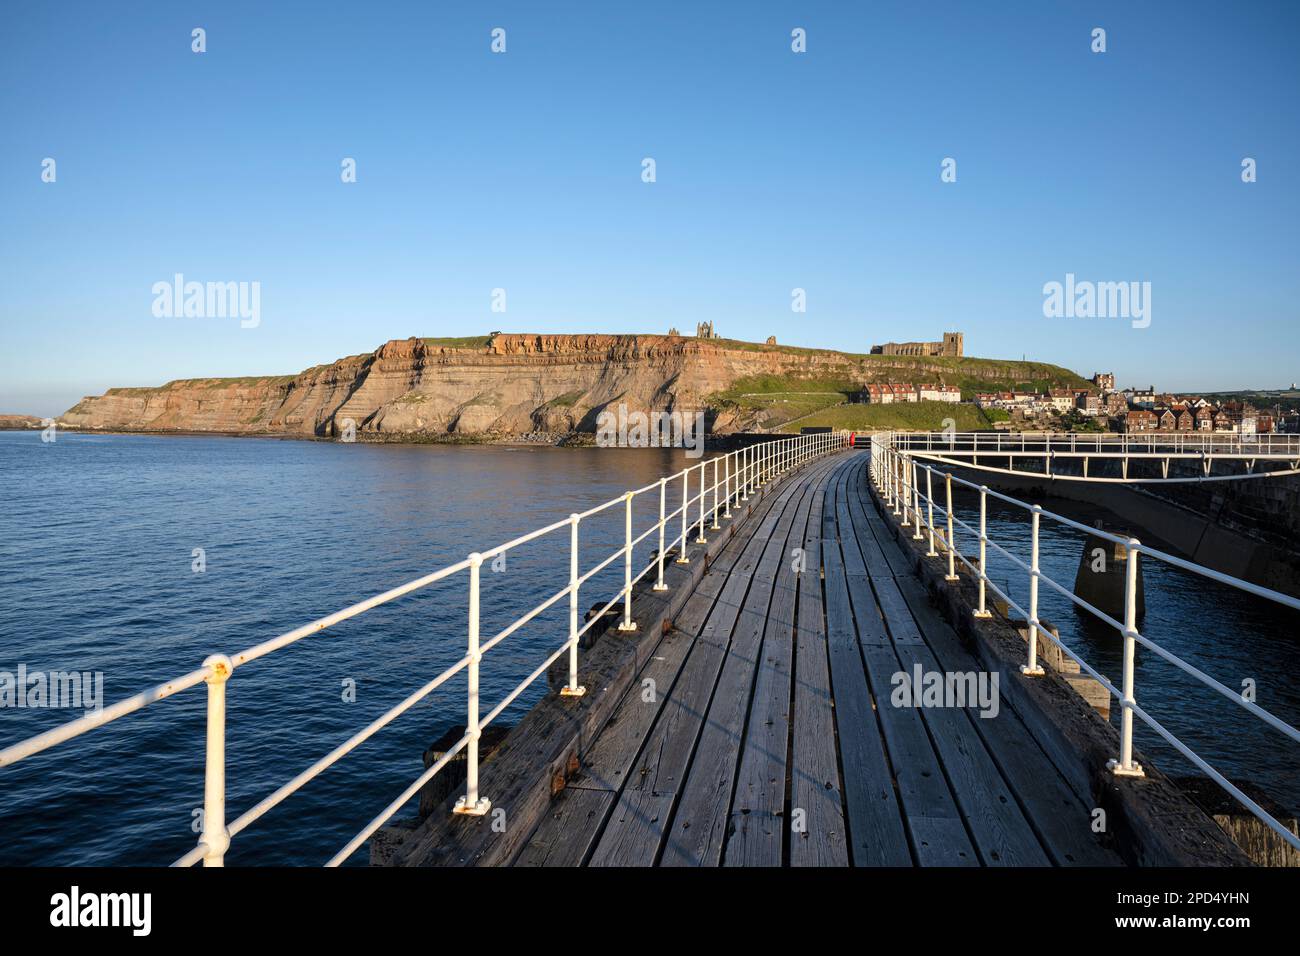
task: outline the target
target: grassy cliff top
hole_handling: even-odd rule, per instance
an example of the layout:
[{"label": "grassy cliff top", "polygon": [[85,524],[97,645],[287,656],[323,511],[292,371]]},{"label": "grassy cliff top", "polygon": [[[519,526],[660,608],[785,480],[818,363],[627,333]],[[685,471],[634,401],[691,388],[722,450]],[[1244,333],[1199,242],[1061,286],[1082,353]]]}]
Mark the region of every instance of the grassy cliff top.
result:
[{"label": "grassy cliff top", "polygon": [[954,405],[943,402],[841,405],[824,409],[780,426],[780,431],[797,432],[803,427],[828,427],[858,431],[889,429],[941,431],[950,421],[958,431],[972,431],[990,429],[990,419],[974,405]]},{"label": "grassy cliff top", "polygon": [[[722,402],[734,402],[746,393],[827,391],[845,393],[859,389],[864,382],[898,382],[911,384],[938,380],[961,388],[965,399],[979,391],[1008,390],[1013,388],[1041,390],[1052,387],[1085,387],[1089,382],[1069,369],[1047,363],[968,357],[885,356],[839,350],[752,342],[722,338],[708,341],[726,349],[831,359],[820,364],[815,378],[787,375],[759,376],[742,380],[715,397]],[[107,394],[143,394],[179,386],[214,388],[259,384],[284,385],[301,375],[326,366],[317,366],[294,375],[276,375],[177,379],[160,386],[110,389]],[[453,337],[421,337],[427,346],[479,350],[487,347],[489,334]],[[364,358],[365,354],[341,359],[335,363]]]}]

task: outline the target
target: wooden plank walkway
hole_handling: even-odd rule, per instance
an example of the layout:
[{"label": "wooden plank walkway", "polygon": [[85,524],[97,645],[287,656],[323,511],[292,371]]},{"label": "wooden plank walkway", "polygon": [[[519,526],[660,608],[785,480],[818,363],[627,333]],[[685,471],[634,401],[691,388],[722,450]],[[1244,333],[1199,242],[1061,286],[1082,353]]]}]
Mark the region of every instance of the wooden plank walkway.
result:
[{"label": "wooden plank walkway", "polygon": [[981,668],[932,606],[867,497],[865,452],[814,462],[775,489],[721,552],[583,757],[585,762],[517,853],[515,865],[804,866],[887,865],[1118,865],[1119,859],[1092,834],[1089,813],[1005,701],[989,719],[970,707],[895,707],[890,700],[898,672],[979,672]]}]

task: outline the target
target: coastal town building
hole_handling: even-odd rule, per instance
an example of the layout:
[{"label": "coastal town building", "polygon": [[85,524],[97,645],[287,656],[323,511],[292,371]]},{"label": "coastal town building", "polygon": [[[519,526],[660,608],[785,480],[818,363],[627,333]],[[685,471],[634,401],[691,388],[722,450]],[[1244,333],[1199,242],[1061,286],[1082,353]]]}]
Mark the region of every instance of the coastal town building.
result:
[{"label": "coastal town building", "polygon": [[1153,385],[1145,389],[1132,388],[1123,390],[1129,407],[1147,410],[1153,410],[1156,404],[1156,393]]},{"label": "coastal town building", "polygon": [[1110,392],[1104,396],[1101,403],[1103,412],[1108,416],[1113,417],[1117,417],[1121,415],[1126,411],[1128,406],[1126,397],[1123,393],[1117,392]]},{"label": "coastal town building", "polygon": [[1238,401],[1225,402],[1222,409],[1232,426],[1233,431],[1243,434],[1253,434],[1257,432],[1258,412],[1252,405]]},{"label": "coastal town building", "polygon": [[1104,392],[1115,390],[1116,381],[1114,373],[1103,373],[1099,372],[1094,374],[1091,380],[1093,385],[1098,389]]},{"label": "coastal town building", "polygon": [[953,403],[961,403],[961,389],[955,386],[940,384],[921,384],[916,386],[916,392],[920,401],[939,401]]},{"label": "coastal town building", "polygon": [[859,401],[870,404],[885,404],[917,401],[917,394],[913,386],[905,384],[887,383],[872,383],[865,386],[859,394]]},{"label": "coastal town building", "polygon": [[855,401],[870,404],[883,404],[907,402],[934,401],[957,403],[961,402],[961,390],[956,386],[937,384],[925,384],[871,383],[863,387],[854,397]]},{"label": "coastal town building", "polygon": [[871,354],[902,356],[916,356],[929,357],[936,356],[959,357],[964,356],[964,332],[944,332],[940,342],[922,342],[888,343],[872,345]]},{"label": "coastal town building", "polygon": [[1152,411],[1141,409],[1133,409],[1120,416],[1119,421],[1120,431],[1130,433],[1155,431],[1158,426],[1157,415]]},{"label": "coastal town building", "polygon": [[1061,413],[1067,412],[1074,407],[1076,399],[1073,391],[1068,389],[1051,389],[1048,393],[1048,399],[1049,403],[1054,410]]},{"label": "coastal town building", "polygon": [[1098,394],[1089,392],[1084,392],[1075,396],[1075,409],[1083,415],[1087,417],[1095,417],[1101,414],[1102,410],[1102,402],[1101,398]]}]

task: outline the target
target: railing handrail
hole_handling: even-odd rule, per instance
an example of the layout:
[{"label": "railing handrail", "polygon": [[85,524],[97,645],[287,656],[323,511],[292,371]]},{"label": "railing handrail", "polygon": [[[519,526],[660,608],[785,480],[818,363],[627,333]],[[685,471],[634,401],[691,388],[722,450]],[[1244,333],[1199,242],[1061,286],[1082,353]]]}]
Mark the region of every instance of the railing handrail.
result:
[{"label": "railing handrail", "polygon": [[[1125,433],[1012,432],[987,430],[972,432],[890,432],[892,445],[898,450],[932,462],[977,471],[1062,481],[1133,484],[1188,484],[1300,475],[1300,434],[1145,431]],[[1088,473],[1092,461],[1117,462],[1121,465],[1120,477]],[[1160,475],[1130,473],[1130,463],[1161,463]],[[1244,465],[1244,471],[1216,475],[1211,473],[1215,463],[1234,462]],[[1169,474],[1172,464],[1199,463],[1199,474]],[[1053,468],[1056,462],[1082,462],[1082,475]],[[1024,470],[1017,465],[1023,460],[1043,460],[1043,471]]]},{"label": "railing handrail", "polygon": [[[1300,850],[1300,839],[1138,705],[1134,693],[1134,648],[1138,643],[1294,740],[1300,741],[1298,729],[1141,634],[1136,625],[1136,573],[1140,554],[1299,611],[1300,599],[1217,571],[1141,543],[1137,538],[1114,535],[939,469],[917,458],[934,459],[912,446],[917,433],[880,432],[872,436],[870,474],[884,505],[902,518],[901,527],[915,527],[914,540],[922,540],[922,524],[930,529],[930,557],[937,556],[934,511],[938,509],[947,522],[948,536],[938,535],[949,561],[949,580],[956,580],[953,561],[959,561],[977,576],[979,600],[974,617],[987,618],[986,589],[991,589],[1028,622],[1027,664],[1020,669],[1029,678],[1043,673],[1037,662],[1037,639],[1041,633],[1106,689],[1121,704],[1120,756],[1110,764],[1114,774],[1140,777],[1143,769],[1132,760],[1132,716],[1138,716],[1293,847]],[[1042,571],[1038,564],[1039,522],[1043,517],[1126,548],[1125,620],[1121,623]],[[1118,688],[1051,632],[1044,629],[1038,615],[1038,586],[1041,581],[1119,632],[1124,640],[1122,688]],[[1028,513],[1031,518],[1031,561],[1027,564],[987,533],[987,499],[991,497]],[[987,575],[986,548],[990,544],[1030,577],[1030,607],[1023,607]],[[979,528],[955,516],[951,490],[954,484],[978,492],[980,504]],[[974,562],[957,547],[954,525],[977,539],[979,558]],[[943,503],[936,502],[933,476],[943,476],[946,491]],[[925,472],[925,491],[920,488],[919,471]],[[943,462],[958,467],[970,467],[963,462]],[[950,435],[938,433],[946,443]]]},{"label": "railing handrail", "polygon": [[[635,584],[657,568],[656,590],[665,590],[663,566],[665,549],[680,547],[678,563],[689,563],[686,553],[690,528],[700,527],[696,543],[705,543],[705,521],[711,516],[713,529],[719,528],[718,519],[775,477],[843,447],[847,432],[833,431],[763,439],[688,466],[673,474],[448,565],[231,655],[213,654],[199,668],[86,715],[0,749],[0,767],[8,766],[202,683],[209,684],[203,831],[197,844],[172,865],[222,866],[230,840],[461,671],[469,671],[467,728],[459,740],[331,858],[327,866],[341,864],[462,750],[468,750],[466,793],[458,805],[458,812],[482,814],[491,804],[477,793],[478,741],[482,731],[567,651],[570,677],[560,695],[577,697],[586,691],[578,682],[578,643],[620,600],[625,604],[619,630],[635,630],[631,597]],[[236,669],[364,612],[467,571],[469,575],[468,649],[464,656],[225,826],[225,685]],[[565,528],[570,529],[569,584],[523,613],[483,643],[479,643],[479,574],[482,563]],[[567,596],[570,600],[568,638],[480,720],[478,714],[478,665],[488,651]],[[578,553],[580,523],[621,503],[625,506],[624,544],[582,574]],[[624,584],[614,596],[579,628],[576,618],[580,588],[620,558],[624,558]],[[636,497],[659,491],[659,515],[646,531],[633,538],[632,513]],[[647,566],[633,575],[633,549],[658,531],[660,548]],[[667,484],[682,482],[682,505],[669,513],[666,507]],[[665,527],[680,517],[681,533],[665,543]],[[691,497],[692,474],[698,471],[698,492]],[[713,483],[706,486],[708,467],[713,466]],[[698,520],[690,520],[691,507],[698,506]]]}]

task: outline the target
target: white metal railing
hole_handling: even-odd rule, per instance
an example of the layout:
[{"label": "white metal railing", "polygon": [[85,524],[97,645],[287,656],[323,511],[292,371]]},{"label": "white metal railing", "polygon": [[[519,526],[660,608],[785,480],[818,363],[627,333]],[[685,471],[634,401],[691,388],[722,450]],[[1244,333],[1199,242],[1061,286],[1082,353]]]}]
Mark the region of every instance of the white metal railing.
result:
[{"label": "white metal railing", "polygon": [[[457,742],[376,816],[327,862],[335,867],[348,858],[462,750],[466,752],[466,791],[456,802],[456,813],[481,815],[490,809],[490,800],[479,792],[479,747],[481,732],[560,657],[568,653],[568,680],[559,695],[580,698],[586,690],[579,682],[579,641],[616,603],[624,602],[619,630],[633,632],[632,599],[634,586],[649,573],[655,572],[654,590],[667,590],[663,566],[666,548],[678,547],[677,563],[689,564],[688,537],[697,524],[696,544],[706,544],[706,528],[719,529],[719,517],[730,517],[732,504],[748,501],[751,493],[782,474],[845,447],[845,432],[828,432],[764,441],[688,466],[677,473],[489,549],[232,655],[212,654],[199,668],[92,713],[0,750],[0,768],[10,765],[202,683],[207,685],[204,809],[199,843],[172,865],[222,866],[230,840],[460,672],[467,671],[466,730]],[[466,652],[460,659],[227,825],[225,800],[226,684],[238,668],[348,619],[463,572],[467,574]],[[566,585],[485,641],[480,640],[480,573],[483,562],[566,528],[570,534]],[[480,716],[480,666],[485,654],[566,596],[569,604],[568,638],[486,714]],[[624,544],[583,574],[579,566],[579,529],[582,521],[624,505]],[[623,557],[623,586],[583,627],[577,623],[580,587]],[[658,491],[658,518],[645,532],[633,537],[633,500]],[[657,533],[658,552],[640,573],[633,574],[634,547]],[[681,481],[681,507],[667,512],[668,484]],[[666,543],[664,530],[680,516],[680,533]],[[689,516],[693,505],[698,505],[694,520]]]},{"label": "white metal railing", "polygon": [[[1140,554],[1299,611],[1300,599],[1212,570],[1143,544],[1137,539],[1113,535],[943,471],[922,461],[909,449],[922,446],[916,434],[881,432],[871,437],[870,475],[883,504],[901,519],[900,526],[913,528],[912,540],[925,540],[924,528],[929,528],[928,557],[940,557],[936,544],[946,552],[948,581],[958,580],[957,561],[978,579],[977,618],[987,618],[986,593],[989,588],[1028,621],[1027,663],[1020,670],[1027,676],[1041,676],[1044,672],[1037,660],[1037,643],[1040,635],[1050,640],[1117,699],[1121,707],[1119,755],[1108,764],[1118,776],[1143,776],[1143,768],[1132,759],[1133,715],[1137,716],[1297,850],[1300,839],[1137,704],[1134,685],[1135,647],[1140,644],[1294,740],[1300,741],[1299,730],[1139,633],[1136,614],[1138,562]],[[1045,574],[1039,566],[1039,530],[1042,517],[1126,548],[1124,616],[1122,623]],[[1123,641],[1121,685],[1119,689],[1050,631],[1043,630],[1037,611],[1040,581],[1118,631]],[[987,534],[987,510],[990,497],[1028,513],[1030,520],[1030,552],[1027,563]],[[987,575],[987,548],[989,544],[1028,576],[1030,606],[1023,608]],[[979,496],[978,528],[957,517],[952,490],[954,485],[976,491]],[[978,557],[973,560],[962,553],[955,535],[958,528],[978,542]],[[935,477],[943,481],[942,501],[936,504]],[[936,535],[935,509],[946,527]]]},{"label": "white metal railing", "polygon": [[[1300,435],[1194,432],[1069,433],[982,431],[974,432],[892,432],[896,450],[943,464],[1001,473],[1073,481],[1139,483],[1184,483],[1233,480],[1257,477],[1274,477],[1300,473]],[[1120,478],[1088,474],[1093,460],[1121,462]],[[1160,462],[1161,476],[1130,474],[1130,462]],[[1170,477],[1171,462],[1194,463],[1200,465],[1200,475]],[[1211,475],[1215,462],[1239,462],[1246,471]],[[1082,465],[1082,475],[1063,472],[1053,464],[1072,460]],[[1017,460],[1043,460],[1043,471],[1017,469]],[[1007,460],[1007,468],[980,463],[980,455]]]},{"label": "white metal railing", "polygon": [[1045,443],[1062,450],[1074,449],[1093,453],[1167,450],[1171,452],[1194,452],[1199,451],[1250,454],[1276,454],[1283,457],[1300,454],[1300,434],[1211,432],[1205,431],[1167,432],[1152,431],[1115,433],[1006,431],[984,430],[969,432],[891,432],[898,449],[909,452],[930,451],[1001,454],[1043,447]]}]

